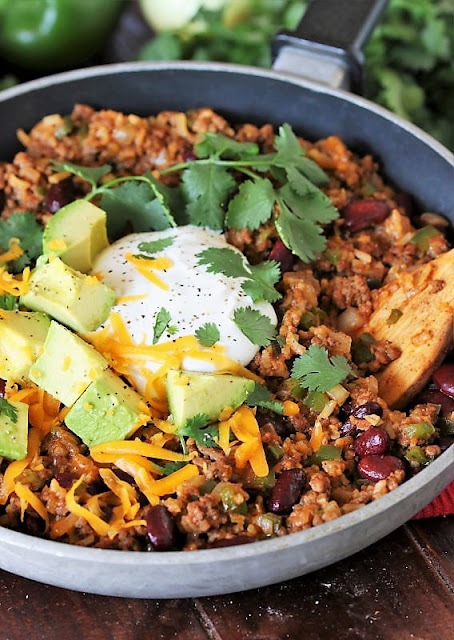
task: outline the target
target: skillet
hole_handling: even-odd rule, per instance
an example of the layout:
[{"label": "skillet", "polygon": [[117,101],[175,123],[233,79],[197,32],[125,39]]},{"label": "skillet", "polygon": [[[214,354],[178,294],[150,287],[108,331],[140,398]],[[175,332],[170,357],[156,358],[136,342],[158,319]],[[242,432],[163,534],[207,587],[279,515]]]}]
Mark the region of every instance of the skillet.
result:
[{"label": "skillet", "polygon": [[[212,63],[126,63],[72,71],[30,82],[0,94],[0,123],[1,157],[7,159],[19,150],[15,134],[17,127],[27,129],[48,113],[69,113],[75,101],[146,116],[164,110],[181,110],[209,106],[234,122],[271,123],[276,126],[288,121],[297,133],[311,139],[338,134],[357,152],[372,152],[381,163],[384,175],[401,190],[413,194],[420,209],[441,213],[454,222],[454,156],[424,132],[383,109],[344,90],[351,87],[357,90],[361,87],[361,46],[385,4],[384,0],[315,0],[295,34],[281,33],[274,42],[275,70],[267,71],[249,67]],[[371,544],[402,524],[429,502],[454,478],[454,450],[453,445],[431,465],[386,496],[334,521],[287,536],[242,546],[187,552],[146,553],[84,548],[41,539],[0,527],[0,568],[46,583],[86,592],[127,597],[156,598],[192,597],[227,593],[271,584],[307,573],[341,559]],[[302,71],[334,86],[296,77],[295,70]],[[334,5],[337,11],[335,26],[330,13]],[[309,44],[309,38],[319,39],[315,46]]]}]

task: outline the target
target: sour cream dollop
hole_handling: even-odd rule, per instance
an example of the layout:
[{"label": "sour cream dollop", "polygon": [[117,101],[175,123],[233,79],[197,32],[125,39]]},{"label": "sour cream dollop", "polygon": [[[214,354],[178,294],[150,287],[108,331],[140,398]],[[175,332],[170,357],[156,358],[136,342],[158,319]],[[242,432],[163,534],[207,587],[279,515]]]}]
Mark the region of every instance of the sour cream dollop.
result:
[{"label": "sour cream dollop", "polygon": [[[137,233],[125,236],[108,247],[97,258],[93,270],[103,282],[113,288],[117,295],[117,303],[112,310],[120,315],[130,335],[135,343],[153,344],[154,328],[159,311],[164,307],[170,314],[170,326],[174,327],[173,334],[165,330],[156,344],[195,334],[197,330],[207,323],[213,323],[219,328],[220,338],[217,344],[225,346],[225,355],[243,365],[248,365],[259,349],[241,331],[233,321],[235,310],[241,307],[250,307],[269,317],[273,325],[277,325],[277,317],[271,304],[267,302],[255,302],[242,289],[243,278],[234,278],[207,272],[207,265],[199,265],[198,254],[211,247],[228,248],[242,256],[244,264],[248,265],[246,258],[234,247],[228,244],[223,235],[212,230],[189,225],[158,232]],[[143,243],[162,239],[170,239],[172,244],[149,256],[153,259],[167,258],[168,266],[163,270],[151,270],[167,288],[162,288],[145,277],[130,258],[145,253],[138,247]],[[216,368],[210,363],[200,360],[185,358],[182,368],[193,371],[211,371]],[[148,368],[156,370],[151,362]],[[137,387],[142,386],[138,378]]]}]

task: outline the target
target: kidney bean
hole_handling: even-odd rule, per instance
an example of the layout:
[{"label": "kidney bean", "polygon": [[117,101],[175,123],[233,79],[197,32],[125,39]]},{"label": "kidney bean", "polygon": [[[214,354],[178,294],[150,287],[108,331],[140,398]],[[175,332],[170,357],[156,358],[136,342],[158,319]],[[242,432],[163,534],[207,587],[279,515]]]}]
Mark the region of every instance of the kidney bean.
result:
[{"label": "kidney bean", "polygon": [[436,383],[439,387],[441,391],[449,397],[454,399],[454,363],[445,363],[433,374],[433,378]]},{"label": "kidney bean", "polygon": [[6,380],[2,379],[0,379],[0,397],[4,397],[6,385]]},{"label": "kidney bean", "polygon": [[427,389],[418,394],[415,400],[415,404],[424,404],[428,403],[441,405],[441,409],[440,413],[442,417],[446,418],[450,418],[452,413],[454,412],[454,399],[439,390]]},{"label": "kidney bean", "polygon": [[215,541],[207,545],[207,548],[211,549],[212,548],[220,548],[251,543],[256,541],[255,539],[249,536],[245,535],[240,535],[232,538],[226,538]]},{"label": "kidney bean", "polygon": [[306,475],[302,469],[290,469],[285,471],[278,477],[269,497],[268,503],[268,507],[271,512],[282,515],[290,512],[292,508],[300,499],[306,480]]},{"label": "kidney bean", "polygon": [[46,209],[51,213],[56,213],[61,208],[67,204],[72,200],[73,190],[72,182],[70,179],[66,179],[54,184],[51,184],[47,192],[45,201]]},{"label": "kidney bean", "polygon": [[345,222],[345,226],[353,232],[362,230],[375,224],[383,222],[390,213],[390,209],[385,201],[373,199],[366,199],[362,200],[352,200],[342,209],[341,214]]},{"label": "kidney bean", "polygon": [[176,547],[176,531],[174,519],[168,510],[162,505],[151,506],[146,515],[146,528],[147,536],[154,550],[159,551],[167,551]]},{"label": "kidney bean", "polygon": [[380,455],[387,453],[390,443],[389,435],[382,429],[376,427],[372,427],[367,431],[360,434],[357,438],[354,444],[355,452],[362,458],[367,456]]},{"label": "kidney bean", "polygon": [[362,405],[355,407],[351,413],[355,418],[363,419],[367,416],[373,414],[382,417],[383,413],[382,407],[378,403],[371,401]]},{"label": "kidney bean", "polygon": [[397,457],[389,455],[370,455],[363,458],[358,464],[358,470],[361,476],[369,481],[376,482],[386,479],[389,475],[395,471],[404,469],[404,463]]},{"label": "kidney bean", "polygon": [[190,148],[186,147],[188,148],[183,149],[182,154],[182,161],[185,162],[191,162],[196,161],[197,157],[192,147]]},{"label": "kidney bean", "polygon": [[339,411],[338,416],[341,421],[345,421],[351,414],[354,409],[354,406],[351,400],[347,400],[339,409]]},{"label": "kidney bean", "polygon": [[77,475],[71,472],[62,472],[62,473],[55,475],[56,479],[62,488],[66,489],[70,489],[74,482],[78,479]]},{"label": "kidney bean", "polygon": [[269,259],[277,261],[280,265],[282,274],[283,273],[292,269],[294,261],[294,257],[291,251],[284,244],[281,239],[277,239],[269,255]]}]

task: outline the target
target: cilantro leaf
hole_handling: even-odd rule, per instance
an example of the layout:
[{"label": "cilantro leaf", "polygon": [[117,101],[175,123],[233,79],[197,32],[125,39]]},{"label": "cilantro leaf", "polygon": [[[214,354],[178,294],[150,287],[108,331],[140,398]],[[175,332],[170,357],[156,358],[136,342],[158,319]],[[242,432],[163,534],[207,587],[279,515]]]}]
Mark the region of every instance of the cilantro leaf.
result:
[{"label": "cilantro leaf", "polygon": [[153,241],[143,242],[138,245],[139,250],[151,255],[162,251],[173,244],[173,240],[172,236],[167,238],[163,238]]},{"label": "cilantro leaf", "polygon": [[216,324],[207,322],[203,326],[196,330],[195,335],[198,341],[202,346],[209,347],[213,346],[220,338],[220,334],[219,329]]},{"label": "cilantro leaf", "polygon": [[314,259],[317,253],[321,253],[326,248],[326,239],[321,228],[310,220],[303,219],[295,215],[291,211],[282,200],[279,200],[280,214],[275,222],[276,228],[284,244],[304,262],[309,262]]},{"label": "cilantro leaf", "polygon": [[330,390],[333,386],[342,382],[350,375],[355,375],[350,365],[345,357],[338,355],[330,357],[326,348],[312,344],[306,353],[297,357],[292,368],[291,377],[301,379],[301,386],[312,391],[319,391],[324,392]]},{"label": "cilantro leaf", "polygon": [[326,184],[328,179],[324,171],[313,161],[305,156],[306,154],[289,124],[284,124],[279,129],[279,134],[275,139],[274,143],[277,153],[273,163],[274,164],[287,170],[291,167],[298,170],[314,184],[319,185]]},{"label": "cilantro leaf", "polygon": [[106,164],[99,167],[87,167],[68,162],[52,161],[51,167],[54,171],[61,172],[69,172],[77,176],[90,184],[94,190],[96,187],[101,177],[107,174],[111,171],[112,167],[111,165]]},{"label": "cilantro leaf", "polygon": [[310,190],[309,188],[304,195],[299,195],[288,184],[279,189],[279,196],[292,211],[295,215],[301,219],[308,220],[316,224],[327,224],[339,217],[338,211],[333,205],[331,199],[318,189]]},{"label": "cilantro leaf", "polygon": [[166,476],[171,474],[177,471],[183,467],[186,466],[187,462],[182,462],[177,461],[173,462],[169,462],[161,466],[154,462],[152,464],[157,470],[162,472]]},{"label": "cilantro leaf", "polygon": [[282,403],[277,401],[273,400],[269,391],[266,386],[255,382],[255,386],[251,393],[248,396],[245,401],[247,405],[253,407],[258,406],[263,407],[269,409],[274,412],[282,415],[284,410]]},{"label": "cilantro leaf", "polygon": [[153,344],[156,344],[166,329],[167,329],[171,319],[170,313],[163,307],[162,307],[156,316],[155,324],[153,330]]},{"label": "cilantro leaf", "polygon": [[198,158],[207,158],[213,156],[224,156],[228,158],[232,158],[241,159],[256,155],[260,152],[257,143],[247,142],[239,142],[234,139],[221,134],[208,132],[204,136],[202,140],[195,147],[195,152]]},{"label": "cilantro leaf", "polygon": [[4,294],[0,296],[0,309],[9,310],[14,310],[18,309],[19,305],[19,298],[11,294]]},{"label": "cilantro leaf", "polygon": [[283,297],[274,289],[274,284],[279,281],[280,275],[280,271],[278,263],[274,261],[267,261],[255,266],[249,265],[245,266],[243,256],[235,251],[227,247],[223,248],[217,248],[211,247],[196,255],[199,259],[198,265],[207,265],[207,271],[213,273],[221,273],[228,277],[236,277],[246,278],[242,285],[243,290],[255,301],[262,300],[274,302]]},{"label": "cilantro leaf", "polygon": [[4,398],[0,398],[0,414],[4,415],[10,419],[13,423],[17,423],[18,418],[17,416],[18,410]]},{"label": "cilantro leaf", "polygon": [[24,252],[22,256],[15,260],[8,263],[9,270],[15,273],[22,271],[24,267],[29,265],[38,257],[42,254],[42,242],[43,228],[37,221],[35,217],[32,213],[27,211],[23,212],[16,211],[9,216],[6,220],[0,220],[0,248],[6,251],[9,247],[9,241],[13,238],[18,238],[20,242],[20,246]]},{"label": "cilantro leaf", "polygon": [[256,178],[253,180],[247,180],[240,185],[238,193],[230,202],[228,208],[225,222],[226,226],[238,230],[246,227],[252,230],[258,229],[260,225],[268,220],[271,216],[275,199],[275,195],[272,183],[268,179],[260,178]]},{"label": "cilantro leaf", "polygon": [[265,347],[275,338],[275,328],[268,316],[263,315],[257,310],[255,310],[250,307],[239,307],[234,314],[233,321],[245,336],[254,344],[260,347]]},{"label": "cilantro leaf", "polygon": [[110,239],[117,239],[127,232],[128,227],[132,227],[132,231],[137,232],[156,230],[163,230],[175,225],[173,218],[162,202],[157,197],[151,186],[143,182],[130,181],[120,184],[117,188],[103,190],[100,206],[107,213],[107,229]]},{"label": "cilantro leaf", "polygon": [[212,229],[223,229],[225,213],[224,209],[228,196],[236,186],[236,182],[225,167],[212,163],[203,165],[193,164],[184,171],[182,181],[183,192],[187,200],[186,211],[190,223],[200,226],[206,226]]},{"label": "cilantro leaf", "polygon": [[208,417],[204,414],[197,414],[186,421],[185,425],[178,430],[178,436],[184,436],[193,438],[199,446],[212,447],[218,446],[217,440],[214,439],[219,437],[219,432],[216,426],[205,427],[209,421]]}]

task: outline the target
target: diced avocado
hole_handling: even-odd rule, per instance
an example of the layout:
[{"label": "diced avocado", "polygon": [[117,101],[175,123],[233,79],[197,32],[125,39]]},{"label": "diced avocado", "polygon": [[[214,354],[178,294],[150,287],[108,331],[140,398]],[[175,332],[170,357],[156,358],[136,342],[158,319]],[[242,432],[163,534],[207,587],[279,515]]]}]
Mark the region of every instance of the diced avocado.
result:
[{"label": "diced avocado", "polygon": [[87,201],[81,199],[73,202],[63,207],[49,219],[45,228],[43,236],[43,253],[60,257],[64,263],[74,269],[83,273],[91,272],[95,257],[108,245],[106,226],[106,212]]},{"label": "diced avocado", "polygon": [[21,298],[21,303],[25,306],[36,311],[42,311],[79,333],[84,333],[96,330],[107,319],[116,297],[113,290],[100,282],[95,276],[88,276],[74,270],[68,266],[60,259],[51,257],[50,261],[36,267],[32,273],[29,282],[29,290]]},{"label": "diced avocado", "polygon": [[0,413],[0,455],[12,460],[21,460],[27,456],[28,430],[28,412],[29,406],[21,402],[9,401],[9,403],[16,410],[15,415],[15,421],[4,412]]},{"label": "diced avocado", "polygon": [[50,320],[47,315],[39,312],[24,312],[15,310],[9,311],[3,309],[0,313],[0,378],[8,380],[20,380],[28,378],[30,367],[41,353],[50,325]]},{"label": "diced avocado", "polygon": [[70,410],[65,419],[66,426],[83,440],[85,444],[90,447],[100,443],[116,440],[123,440],[139,425],[146,421],[144,410],[146,406],[142,398],[122,380],[110,371],[106,369],[96,381],[91,384]]},{"label": "diced avocado", "polygon": [[184,426],[188,420],[198,414],[206,415],[210,422],[218,420],[222,412],[228,407],[233,411],[243,404],[249,394],[255,388],[255,383],[251,380],[237,376],[222,374],[210,374],[170,370],[167,375],[166,388],[169,407],[175,425],[179,428]]},{"label": "diced avocado", "polygon": [[52,320],[43,348],[43,352],[30,369],[30,379],[50,394],[67,406],[72,406],[90,384],[98,378],[108,365],[107,360],[90,345],[69,330]]}]

